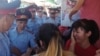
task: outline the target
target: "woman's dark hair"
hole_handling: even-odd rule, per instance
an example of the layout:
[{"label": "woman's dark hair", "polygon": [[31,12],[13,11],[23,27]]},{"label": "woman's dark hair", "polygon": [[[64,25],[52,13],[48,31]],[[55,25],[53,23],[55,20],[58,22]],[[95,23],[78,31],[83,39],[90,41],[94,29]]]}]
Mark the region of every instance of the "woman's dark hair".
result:
[{"label": "woman's dark hair", "polygon": [[[91,44],[95,44],[96,42],[99,38],[99,29],[97,23],[93,20],[81,19],[78,20],[72,24],[72,26],[71,31],[72,32],[73,29],[77,29],[76,30],[80,27],[84,29],[85,31],[86,32],[92,31],[90,32],[92,33],[91,36],[89,38],[90,45]],[[70,32],[70,36],[71,34]]]},{"label": "woman's dark hair", "polygon": [[60,35],[60,33],[58,29],[57,26],[53,25],[55,24],[48,23],[46,23],[41,26],[40,27],[38,34],[38,35],[37,39],[36,39],[38,43],[39,45],[39,42],[38,41],[41,40],[44,42],[46,50],[48,46],[50,41],[53,37],[57,37],[58,36],[57,31]]}]

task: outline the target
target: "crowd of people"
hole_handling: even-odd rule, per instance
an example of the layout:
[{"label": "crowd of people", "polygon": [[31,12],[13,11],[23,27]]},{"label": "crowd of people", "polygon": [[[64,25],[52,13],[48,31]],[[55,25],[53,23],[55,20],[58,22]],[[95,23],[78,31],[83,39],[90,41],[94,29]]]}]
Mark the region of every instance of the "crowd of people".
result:
[{"label": "crowd of people", "polygon": [[[72,25],[68,26],[62,26],[61,23],[61,18],[60,14],[61,9],[60,7],[56,8],[47,8],[40,6],[35,5],[37,4],[33,4],[27,7],[23,8],[17,8],[21,2],[18,0],[16,0],[12,2],[11,5],[16,2],[17,2],[15,6],[11,6],[11,7],[9,10],[10,5],[5,3],[5,5],[9,5],[9,7],[2,6],[0,3],[0,56],[100,56],[100,48],[98,45],[100,44],[99,42],[100,36],[99,17],[100,19],[99,13],[100,15],[99,6],[100,6],[98,0],[90,0],[92,1],[88,0],[74,0],[76,1],[71,0],[67,0],[67,1],[72,3],[72,4],[68,6],[71,6],[71,8],[68,14],[70,14],[65,16],[68,16],[63,19],[65,19],[69,17],[70,21],[73,18],[77,19],[73,21]],[[2,2],[5,2],[7,0],[2,0]],[[48,9],[48,14],[47,12],[45,9]],[[98,7],[94,8],[96,4],[96,6]],[[95,10],[90,10],[90,9],[94,9]],[[94,3],[92,4],[91,2],[92,2]],[[73,14],[76,14],[76,17],[75,15]],[[91,5],[89,5],[90,3]],[[73,3],[74,2],[74,5]],[[73,16],[74,15],[74,18]]]}]

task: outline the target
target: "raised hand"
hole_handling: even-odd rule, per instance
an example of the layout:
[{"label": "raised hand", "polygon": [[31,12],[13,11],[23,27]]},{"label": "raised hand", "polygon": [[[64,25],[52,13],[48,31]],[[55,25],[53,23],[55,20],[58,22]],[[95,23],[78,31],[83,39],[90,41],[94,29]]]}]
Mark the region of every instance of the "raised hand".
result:
[{"label": "raised hand", "polygon": [[73,31],[72,30],[71,37],[71,42],[69,50],[70,51],[74,52],[75,43],[76,43],[75,39],[73,35]]},{"label": "raised hand", "polygon": [[100,56],[100,49],[96,51],[96,55],[94,56]]}]

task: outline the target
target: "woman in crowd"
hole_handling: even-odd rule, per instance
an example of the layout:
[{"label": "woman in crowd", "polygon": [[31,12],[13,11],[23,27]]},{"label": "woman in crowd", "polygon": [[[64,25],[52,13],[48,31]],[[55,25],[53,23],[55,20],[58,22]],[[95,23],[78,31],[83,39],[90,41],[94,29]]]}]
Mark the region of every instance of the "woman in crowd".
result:
[{"label": "woman in crowd", "polygon": [[71,32],[70,36],[71,34],[71,38],[72,36],[74,40],[68,40],[66,43],[65,48],[67,51],[70,47],[69,46],[73,44],[70,43],[74,41],[73,46],[74,46],[74,53],[78,56],[93,56],[97,53],[96,52],[97,49],[94,45],[99,38],[99,29],[95,21],[91,20],[83,19],[81,19],[79,20],[74,23],[73,23]]},{"label": "woman in crowd", "polygon": [[[63,50],[63,44],[62,46],[63,41],[62,43],[62,38],[58,29],[54,24],[46,23],[48,24],[44,24],[40,27],[37,40],[38,40],[37,43],[38,41],[41,51],[38,55],[37,53],[37,56],[75,56],[72,49],[73,49],[73,46],[70,46],[71,49],[68,51]],[[33,56],[35,56],[34,54]]]}]

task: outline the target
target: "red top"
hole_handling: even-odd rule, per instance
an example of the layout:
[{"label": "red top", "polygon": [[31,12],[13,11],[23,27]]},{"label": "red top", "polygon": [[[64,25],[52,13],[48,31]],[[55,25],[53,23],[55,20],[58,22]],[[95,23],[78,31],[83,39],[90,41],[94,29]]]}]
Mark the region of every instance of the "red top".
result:
[{"label": "red top", "polygon": [[[81,48],[78,44],[75,44],[75,54],[78,56],[95,56],[97,48],[91,45],[87,48],[85,49]],[[67,43],[66,41],[65,49],[68,50],[69,47],[71,42],[70,39]]]},{"label": "red top", "polygon": [[100,48],[100,38],[95,44],[95,45],[99,50]]},{"label": "red top", "polygon": [[85,1],[80,11],[81,17],[82,18],[92,19],[96,21],[98,24],[100,29],[100,0],[83,0]]},{"label": "red top", "polygon": [[68,28],[63,26],[59,26],[58,28],[61,33],[63,34],[65,30],[68,30]]}]

